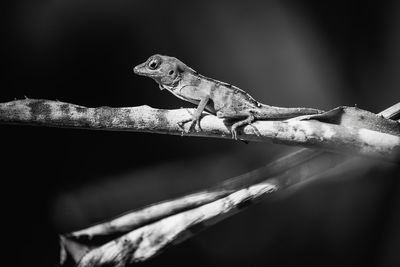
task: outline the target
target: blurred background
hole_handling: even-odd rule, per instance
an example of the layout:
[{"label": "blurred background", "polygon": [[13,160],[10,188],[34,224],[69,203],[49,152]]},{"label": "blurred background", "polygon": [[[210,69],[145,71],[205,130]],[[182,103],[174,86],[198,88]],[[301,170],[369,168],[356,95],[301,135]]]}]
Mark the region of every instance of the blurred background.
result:
[{"label": "blurred background", "polygon": [[[144,105],[166,109],[192,106],[159,89],[152,80],[134,75],[131,68],[156,53],[177,57],[203,75],[233,84],[247,91],[260,102],[278,106],[305,106],[327,110],[342,105],[356,105],[376,113],[400,101],[400,1],[328,1],[305,0],[257,1],[41,0],[37,1],[12,1],[3,9],[2,40],[4,55],[2,59],[4,77],[0,97],[1,102],[27,97],[58,100],[91,107],[102,106],[118,107]],[[247,145],[235,141],[138,133],[93,131],[0,125],[2,144],[2,218],[9,252],[4,257],[14,260],[13,265],[32,266],[55,266],[59,257],[58,234],[80,229],[138,207],[192,192],[259,167],[296,149],[280,145],[252,143]],[[143,264],[147,266],[186,265],[195,266],[231,265],[237,266],[400,266],[400,198],[399,167],[380,163],[376,168],[335,174],[326,179],[308,184],[289,194],[281,193],[225,221]]]}]

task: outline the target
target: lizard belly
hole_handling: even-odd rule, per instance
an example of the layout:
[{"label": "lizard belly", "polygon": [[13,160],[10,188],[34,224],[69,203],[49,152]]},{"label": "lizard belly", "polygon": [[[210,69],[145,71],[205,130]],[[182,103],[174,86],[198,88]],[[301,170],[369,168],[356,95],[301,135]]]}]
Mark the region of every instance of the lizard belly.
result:
[{"label": "lizard belly", "polygon": [[187,97],[183,95],[176,92],[175,92],[177,89],[166,87],[165,87],[167,90],[177,97],[183,100],[197,105],[198,103],[199,105],[200,100],[195,99]]},{"label": "lizard belly", "polygon": [[[174,95],[179,98],[185,101],[198,105],[200,102],[201,97],[199,96],[198,98],[200,99],[196,99],[192,97],[193,95],[189,93],[190,94],[185,93],[184,89],[182,92],[183,87],[179,89],[174,88],[164,87],[166,89]],[[216,111],[214,107],[214,103],[212,99],[209,99],[209,100],[206,106],[205,105],[205,110],[206,110],[212,114],[216,114]]]}]

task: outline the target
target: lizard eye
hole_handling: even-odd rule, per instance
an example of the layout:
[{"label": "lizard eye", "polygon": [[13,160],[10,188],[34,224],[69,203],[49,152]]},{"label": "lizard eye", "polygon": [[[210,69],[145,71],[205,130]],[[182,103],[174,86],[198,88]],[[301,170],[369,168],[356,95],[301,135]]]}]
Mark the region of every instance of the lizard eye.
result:
[{"label": "lizard eye", "polygon": [[174,70],[170,70],[168,74],[171,76],[174,74]]},{"label": "lizard eye", "polygon": [[159,65],[159,61],[155,59],[154,59],[150,61],[148,65],[148,67],[152,70],[153,70],[157,69]]}]

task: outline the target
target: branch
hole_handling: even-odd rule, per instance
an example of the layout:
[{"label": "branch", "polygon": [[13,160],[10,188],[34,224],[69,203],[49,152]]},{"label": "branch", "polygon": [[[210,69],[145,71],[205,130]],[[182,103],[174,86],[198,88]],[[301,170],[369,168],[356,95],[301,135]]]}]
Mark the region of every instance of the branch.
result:
[{"label": "branch", "polygon": [[[75,128],[105,130],[130,131],[208,137],[231,138],[230,126],[226,121],[209,114],[202,117],[200,124],[200,129],[195,126],[194,131],[190,131],[192,125],[188,123],[181,129],[178,123],[191,117],[188,109],[168,110],[155,109],[148,106],[143,106],[124,108],[116,108],[106,107],[90,108],[57,101],[26,99],[0,103],[0,123],[37,125],[53,127]],[[263,121],[256,121],[253,125],[259,130],[260,136],[256,134],[251,126],[244,127],[240,135],[240,139],[248,141],[271,141],[275,143],[321,149],[334,152],[366,156],[391,160],[400,153],[400,138],[397,134],[399,128],[398,124],[390,127],[395,128],[394,132],[382,132],[379,127],[373,129],[354,127],[348,124],[346,126],[321,122],[310,116],[311,120]],[[395,109],[400,109],[400,102]]]}]

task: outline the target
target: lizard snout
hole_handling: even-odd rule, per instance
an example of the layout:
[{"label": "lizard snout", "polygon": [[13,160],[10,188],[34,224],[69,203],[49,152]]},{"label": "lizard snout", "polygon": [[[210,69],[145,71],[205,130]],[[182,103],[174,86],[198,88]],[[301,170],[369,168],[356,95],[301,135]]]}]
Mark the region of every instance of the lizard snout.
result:
[{"label": "lizard snout", "polygon": [[147,76],[151,76],[148,74],[150,74],[146,67],[146,63],[141,63],[143,64],[140,64],[134,67],[133,72],[138,75]]},{"label": "lizard snout", "polygon": [[138,75],[142,74],[141,69],[142,66],[140,65],[138,65],[133,68],[133,72],[136,74],[140,74]]}]

